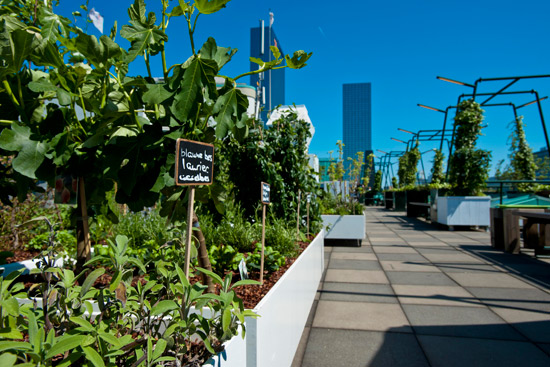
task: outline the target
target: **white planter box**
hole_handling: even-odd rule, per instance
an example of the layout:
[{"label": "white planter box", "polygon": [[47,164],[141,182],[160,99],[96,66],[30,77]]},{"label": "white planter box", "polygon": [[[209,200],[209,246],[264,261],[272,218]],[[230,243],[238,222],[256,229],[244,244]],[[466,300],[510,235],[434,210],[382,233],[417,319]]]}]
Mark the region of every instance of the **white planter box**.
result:
[{"label": "white planter box", "polygon": [[361,240],[366,237],[365,216],[361,214],[362,215],[322,215],[323,226],[328,228],[324,239],[357,239]]},{"label": "white planter box", "polygon": [[[0,265],[0,276],[6,277],[10,273],[17,270],[24,269],[22,275],[26,275],[30,273],[31,270],[37,268],[37,264],[42,260],[38,259],[30,259],[3,265]],[[64,262],[63,258],[55,260],[54,266],[62,267]]]},{"label": "white planter box", "polygon": [[324,270],[324,231],[322,231],[253,310],[261,317],[255,319],[247,318],[246,323],[246,336],[244,344],[241,336],[234,337],[226,346],[226,350],[212,359],[207,366],[224,367],[283,367],[291,365],[299,343]]},{"label": "white planter box", "polygon": [[[224,352],[212,358],[205,366],[226,367],[278,367],[291,365],[299,343],[320,282],[324,268],[324,244],[325,232],[323,229],[306,249],[253,310],[261,317],[255,319],[247,318],[245,322],[246,328],[246,335],[245,339],[238,335],[226,343]],[[100,313],[96,305],[94,305],[94,314]],[[19,300],[20,303],[28,303],[32,300]],[[36,300],[41,306],[41,299]]]},{"label": "white planter box", "polygon": [[437,222],[449,226],[490,226],[490,196],[439,196],[436,198],[437,212]]}]

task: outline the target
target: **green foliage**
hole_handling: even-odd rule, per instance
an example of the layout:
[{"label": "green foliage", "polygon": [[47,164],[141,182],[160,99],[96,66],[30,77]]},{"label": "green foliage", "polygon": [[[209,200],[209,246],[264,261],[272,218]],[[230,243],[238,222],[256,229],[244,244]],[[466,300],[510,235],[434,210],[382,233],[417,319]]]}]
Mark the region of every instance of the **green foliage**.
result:
[{"label": "green foliage", "polygon": [[418,142],[417,140],[415,147],[403,154],[399,159],[398,178],[399,176],[399,186],[402,187],[414,185],[416,181],[417,166],[420,159],[420,153],[418,147]]},{"label": "green foliage", "polygon": [[[509,138],[510,146],[509,151],[510,165],[503,167],[506,161],[500,160],[497,164],[495,177],[500,180],[536,180],[537,165],[531,149],[526,139],[524,128],[523,117],[521,116],[510,123],[512,127],[512,131]],[[537,184],[519,183],[517,185],[518,190],[524,192],[533,192],[537,189]]]},{"label": "green foliage", "polygon": [[[117,234],[129,237],[128,252],[133,255],[137,255],[144,262],[156,259],[159,255],[159,247],[172,240],[177,236],[172,229],[166,225],[166,218],[161,218],[158,207],[136,213],[130,212],[119,215],[119,223],[112,228]],[[181,235],[177,237],[181,238]]]},{"label": "green foliage", "polygon": [[490,152],[476,148],[477,137],[481,134],[481,125],[483,118],[483,111],[478,103],[472,100],[466,100],[461,102],[457,109],[457,113],[455,117],[455,129],[456,131],[454,144],[455,150],[450,160],[449,175],[449,182],[452,187],[452,195],[464,196],[471,195],[482,195],[488,178],[489,169],[491,156]]},{"label": "green foliage", "polygon": [[[0,249],[7,250],[25,250],[29,245],[33,238],[41,233],[46,228],[40,225],[22,227],[20,224],[27,222],[33,218],[43,216],[50,218],[54,218],[61,230],[70,227],[70,215],[72,208],[63,205],[57,206],[46,206],[46,194],[28,194],[22,202],[17,198],[13,198],[11,205],[0,205]],[[37,242],[40,240],[35,240],[30,247],[42,248]],[[74,246],[67,248],[68,250]]]},{"label": "green foliage", "polygon": [[[66,230],[62,230],[57,232],[54,242],[54,247],[56,252],[64,251],[69,254],[76,254],[76,239],[73,234]],[[48,245],[49,237],[49,233],[42,233],[37,235],[30,240],[26,246],[27,249],[35,251],[41,251],[45,249]]]},{"label": "green foliage", "polygon": [[383,175],[381,170],[377,170],[379,171],[376,171],[372,190],[375,192],[379,192],[381,191],[382,181],[382,177]]},{"label": "green foliage", "polygon": [[[264,271],[267,271],[269,273],[276,271],[282,266],[286,265],[286,258],[281,254],[270,246],[265,246],[264,253]],[[246,260],[247,268],[251,270],[260,271],[261,267],[261,243],[256,244],[254,252],[249,255]]]},{"label": "green foliage", "polygon": [[443,183],[445,179],[445,174],[443,171],[443,166],[444,156],[441,150],[439,149],[435,151],[435,154],[431,171],[432,178],[431,180],[431,184],[437,185]]},{"label": "green foliage", "polygon": [[[220,150],[223,159],[227,161],[227,166],[223,167],[223,171],[232,183],[231,189],[237,202],[243,208],[245,215],[249,218],[254,218],[260,197],[260,187],[262,181],[270,184],[272,202],[269,209],[274,215],[291,222],[296,220],[299,196],[304,197],[306,193],[311,193],[314,199],[320,191],[309,164],[309,158],[307,154],[307,140],[310,136],[309,127],[305,121],[298,119],[296,112],[286,112],[275,122],[271,128],[264,130],[260,127],[251,130],[247,138],[240,143],[232,141]],[[313,199],[310,206],[310,222],[320,222],[317,202]]]},{"label": "green foliage", "polygon": [[[71,270],[55,267],[45,261],[33,272],[40,275],[44,281],[35,290],[45,303],[30,303],[20,306],[16,298],[28,297],[23,291],[23,284],[14,282],[22,271],[10,273],[6,278],[0,277],[0,343],[4,359],[17,360],[24,365],[85,365],[102,366],[157,365],[178,360],[178,365],[186,365],[192,361],[206,361],[210,355],[223,350],[223,343],[238,334],[240,327],[245,333],[244,317],[257,317],[254,313],[245,309],[241,300],[235,295],[234,288],[246,284],[259,284],[253,281],[242,281],[233,283],[230,275],[224,279],[206,270],[197,268],[199,272],[207,273],[221,287],[218,295],[205,293],[206,287],[199,283],[191,284],[176,262],[158,261],[146,283],[138,283],[134,286],[123,282],[117,274],[120,269],[126,269],[130,259],[126,256],[127,238],[118,236],[116,243],[111,243],[111,260],[114,271],[111,282],[107,288],[95,288],[93,283],[107,271],[103,267],[86,274],[75,275]],[[195,355],[190,349],[191,341],[203,341],[207,354]],[[208,317],[193,309],[211,309]],[[100,309],[94,311],[93,302]]]},{"label": "green foliage", "polygon": [[225,274],[226,271],[236,271],[241,260],[244,259],[244,254],[240,252],[236,249],[229,245],[220,244],[218,245],[212,245],[209,247],[208,252],[211,262],[212,269],[215,273],[220,274]]},{"label": "green foliage", "polygon": [[[265,239],[265,244],[273,249],[285,257],[296,257],[298,254],[298,246],[296,243],[296,228],[287,224],[284,220],[275,218],[277,217],[271,215],[266,222]],[[257,231],[256,234],[261,241],[261,226],[259,224],[255,227]]]},{"label": "green foliage", "polygon": [[[0,178],[0,186],[14,192],[26,192],[35,178],[53,183],[56,171],[85,177],[88,206],[101,205],[106,193],[117,187],[116,202],[128,204],[134,212],[152,206],[160,199],[164,199],[162,213],[172,219],[185,212],[185,204],[180,198],[186,189],[175,186],[173,178],[175,140],[181,138],[211,143],[230,138],[246,136],[251,121],[245,113],[248,105],[246,97],[237,89],[236,80],[249,74],[263,72],[276,67],[302,68],[310,55],[298,51],[292,56],[284,56],[274,47],[272,62],[264,63],[259,70],[226,79],[225,85],[217,90],[215,79],[224,65],[230,61],[236,50],[218,46],[213,38],[208,38],[202,47],[195,49],[194,34],[199,15],[215,13],[225,7],[226,1],[199,1],[194,3],[162,1],[162,17],[146,12],[144,0],[135,0],[129,10],[129,23],[121,28],[120,35],[131,43],[127,51],[115,42],[116,26],[109,36],[96,37],[85,34],[69,20],[56,14],[48,2],[36,2],[35,11],[27,11],[27,1],[16,0],[0,10],[0,43],[5,44],[0,50],[5,65],[0,72],[2,111],[0,129],[0,154],[15,156],[8,166],[3,164],[1,169],[11,174]],[[180,17],[185,18],[191,42],[191,56],[168,68],[166,64],[167,41],[166,27]],[[201,200],[213,200],[220,209],[220,189],[215,187],[199,188],[196,196]],[[148,71],[146,76],[127,76],[128,68],[139,58],[143,58]],[[152,79],[151,60],[156,54],[161,57],[163,80]],[[76,114],[77,109],[84,109],[84,114]],[[56,97],[59,104],[48,103]],[[30,69],[31,64],[41,69]]]}]

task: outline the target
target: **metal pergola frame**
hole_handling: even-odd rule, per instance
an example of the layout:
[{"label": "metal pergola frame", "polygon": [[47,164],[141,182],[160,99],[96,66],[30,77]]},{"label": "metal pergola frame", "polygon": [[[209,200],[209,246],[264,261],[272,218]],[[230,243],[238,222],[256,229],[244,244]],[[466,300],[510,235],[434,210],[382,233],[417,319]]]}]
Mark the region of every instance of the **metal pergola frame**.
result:
[{"label": "metal pergola frame", "polygon": [[384,182],[384,177],[386,180],[386,187],[389,187],[391,185],[390,172],[391,170],[391,177],[395,176],[394,175],[392,166],[397,162],[391,162],[392,158],[398,158],[402,156],[402,155],[406,153],[405,151],[394,151],[386,152],[378,149],[379,152],[384,153],[384,156],[380,157],[380,161],[379,165],[381,169],[382,173],[382,182]]},{"label": "metal pergola frame", "polygon": [[[514,108],[515,117],[516,115],[516,109],[527,106],[534,103],[537,103],[537,105],[543,129],[548,152],[550,157],[550,142],[548,138],[548,135],[542,110],[541,101],[547,98],[547,97],[540,98],[538,93],[536,90],[513,92],[506,92],[507,89],[519,81],[527,79],[533,79],[550,78],[550,74],[544,74],[540,75],[518,76],[487,78],[480,78],[475,81],[474,84],[470,84],[448,78],[437,76],[437,79],[473,88],[473,93],[469,95],[460,95],[456,106],[460,103],[460,99],[465,96],[470,96],[474,101],[477,96],[490,96],[486,100],[479,104],[482,106],[490,106],[487,102],[499,95],[532,93],[536,96],[535,100]],[[493,82],[496,81],[511,81],[496,92],[490,93],[477,93],[477,90],[480,83],[485,82]],[[454,131],[453,133],[453,137],[452,141],[454,141]]]}]

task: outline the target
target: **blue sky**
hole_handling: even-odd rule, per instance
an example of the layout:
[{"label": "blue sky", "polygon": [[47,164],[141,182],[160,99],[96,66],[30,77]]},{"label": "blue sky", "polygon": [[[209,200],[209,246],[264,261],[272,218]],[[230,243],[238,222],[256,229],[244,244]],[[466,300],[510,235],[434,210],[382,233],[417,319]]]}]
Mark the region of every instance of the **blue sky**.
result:
[{"label": "blue sky", "polygon": [[[309,151],[321,157],[328,157],[328,151],[336,149],[336,141],[342,138],[342,83],[372,82],[373,148],[387,151],[404,149],[404,145],[389,138],[408,140],[410,135],[396,130],[400,128],[413,131],[443,128],[443,114],[418,107],[419,103],[443,109],[456,103],[459,94],[472,92],[470,88],[436,80],[437,75],[473,84],[479,78],[550,74],[550,21],[550,2],[543,0],[443,0],[343,1],[231,0],[226,8],[215,14],[200,17],[196,33],[196,43],[201,44],[211,35],[219,45],[240,49],[231,62],[221,72],[233,77],[249,70],[250,28],[258,26],[259,19],[269,20],[269,9],[274,13],[275,21],[273,26],[284,52],[289,53],[299,49],[314,53],[306,68],[299,70],[288,70],[286,74],[286,102],[306,105],[316,130]],[[485,117],[486,128],[478,143],[479,147],[493,152],[493,168],[498,160],[508,158],[509,123],[514,119],[511,107],[487,107]],[[191,55],[184,18],[174,18],[168,27],[168,65],[184,62]],[[89,6],[102,14],[105,20],[104,31],[106,35],[116,19],[119,28],[128,21],[126,9],[133,1],[89,0]],[[527,139],[535,152],[546,145],[536,104],[519,110],[525,121]],[[520,81],[509,90],[537,90],[541,97],[550,95],[550,78]],[[534,95],[517,95],[496,98],[493,102],[521,104],[534,100]],[[494,92],[505,86],[505,81],[480,84],[479,92]],[[76,9],[80,2],[61,0],[61,12],[67,14]],[[146,7],[160,16],[160,0],[149,0]],[[550,120],[550,100],[541,101],[545,119]],[[131,72],[145,74],[144,64],[138,61]],[[422,152],[439,146],[435,143],[425,142],[419,147]],[[428,171],[432,159],[430,153],[425,153],[425,163]],[[161,75],[160,60],[156,61],[153,73]],[[87,33],[100,35],[90,24]],[[127,44],[119,35],[116,40],[127,48]],[[452,112],[448,121],[452,123]]]}]

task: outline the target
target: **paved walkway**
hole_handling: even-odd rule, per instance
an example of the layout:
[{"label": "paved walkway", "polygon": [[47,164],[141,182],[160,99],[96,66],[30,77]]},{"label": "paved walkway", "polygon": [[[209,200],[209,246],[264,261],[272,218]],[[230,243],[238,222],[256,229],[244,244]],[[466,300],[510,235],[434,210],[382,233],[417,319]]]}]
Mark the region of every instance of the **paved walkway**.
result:
[{"label": "paved walkway", "polygon": [[366,212],[367,236],[361,247],[326,247],[326,271],[292,367],[385,366],[435,366],[439,367],[504,366],[550,366],[550,263],[527,254],[514,255],[491,249],[489,233],[480,231],[447,231],[420,220],[406,218],[404,213],[397,213],[379,208],[368,208]]}]

